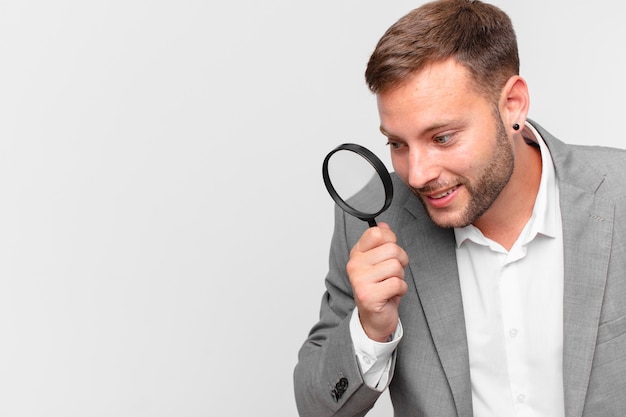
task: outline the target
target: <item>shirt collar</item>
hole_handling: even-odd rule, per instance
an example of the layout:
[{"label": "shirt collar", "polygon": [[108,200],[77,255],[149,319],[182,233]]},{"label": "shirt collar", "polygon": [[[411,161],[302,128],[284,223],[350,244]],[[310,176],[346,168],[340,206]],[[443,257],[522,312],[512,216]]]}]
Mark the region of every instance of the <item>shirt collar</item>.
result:
[{"label": "shirt collar", "polygon": [[[530,123],[526,123],[524,131],[522,133],[527,142],[533,142],[539,145],[542,159],[542,171],[539,188],[532,214],[526,226],[518,238],[519,243],[525,245],[531,241],[539,234],[552,238],[556,237],[558,228],[557,222],[558,216],[558,189],[555,170],[549,150],[544,140],[539,133]],[[454,228],[457,245],[458,248],[468,239],[480,244],[491,246],[491,241],[484,237],[481,231],[472,225],[461,228]]]}]

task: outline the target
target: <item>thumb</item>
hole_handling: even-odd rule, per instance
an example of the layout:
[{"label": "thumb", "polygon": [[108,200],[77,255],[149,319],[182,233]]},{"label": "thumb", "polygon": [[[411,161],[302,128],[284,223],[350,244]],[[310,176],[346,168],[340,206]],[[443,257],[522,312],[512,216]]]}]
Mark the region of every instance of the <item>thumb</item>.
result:
[{"label": "thumb", "polygon": [[390,226],[387,223],[383,222],[379,222],[378,221],[377,226],[384,229],[391,230]]}]

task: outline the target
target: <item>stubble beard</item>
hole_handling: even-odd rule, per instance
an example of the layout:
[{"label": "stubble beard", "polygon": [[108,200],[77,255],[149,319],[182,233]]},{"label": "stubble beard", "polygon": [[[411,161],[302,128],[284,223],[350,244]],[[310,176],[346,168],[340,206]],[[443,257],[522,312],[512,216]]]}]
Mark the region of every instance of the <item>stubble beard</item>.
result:
[{"label": "stubble beard", "polygon": [[[411,189],[424,206],[433,223],[443,228],[459,228],[467,226],[473,223],[483,215],[491,206],[508,183],[514,170],[514,159],[512,146],[508,139],[505,129],[500,117],[496,117],[496,139],[491,159],[488,165],[481,171],[477,181],[472,182],[465,177],[460,176],[455,179],[455,184],[460,184],[465,187],[469,195],[469,201],[463,211],[452,218],[443,215],[428,205],[419,192],[426,189]],[[448,188],[448,184],[431,184],[427,188],[431,189]]]}]

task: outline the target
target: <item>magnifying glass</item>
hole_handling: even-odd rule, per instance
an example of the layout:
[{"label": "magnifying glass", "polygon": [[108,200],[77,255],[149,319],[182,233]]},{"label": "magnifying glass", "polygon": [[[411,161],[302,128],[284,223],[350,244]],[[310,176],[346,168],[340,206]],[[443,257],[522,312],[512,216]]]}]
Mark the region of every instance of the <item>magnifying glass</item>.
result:
[{"label": "magnifying glass", "polygon": [[391,177],[383,162],[367,148],[353,143],[343,143],[328,153],[324,160],[322,170],[324,183],[333,200],[346,212],[368,223],[371,228],[377,225],[375,218],[387,209],[391,203],[393,195],[393,187]]}]

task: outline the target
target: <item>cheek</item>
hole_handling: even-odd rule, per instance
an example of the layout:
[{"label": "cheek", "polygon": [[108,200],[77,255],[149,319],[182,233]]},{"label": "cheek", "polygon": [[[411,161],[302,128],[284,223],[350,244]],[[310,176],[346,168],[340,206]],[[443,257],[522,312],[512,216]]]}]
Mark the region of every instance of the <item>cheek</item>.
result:
[{"label": "cheek", "polygon": [[458,175],[469,177],[474,176],[476,170],[480,170],[485,165],[485,161],[489,158],[485,158],[485,154],[478,149],[474,148],[470,149],[466,148],[460,148],[445,157],[447,167]]},{"label": "cheek", "polygon": [[475,156],[469,153],[459,154],[458,158],[454,158],[460,174],[465,173],[470,173],[476,166],[480,164],[480,161],[477,160]]}]

